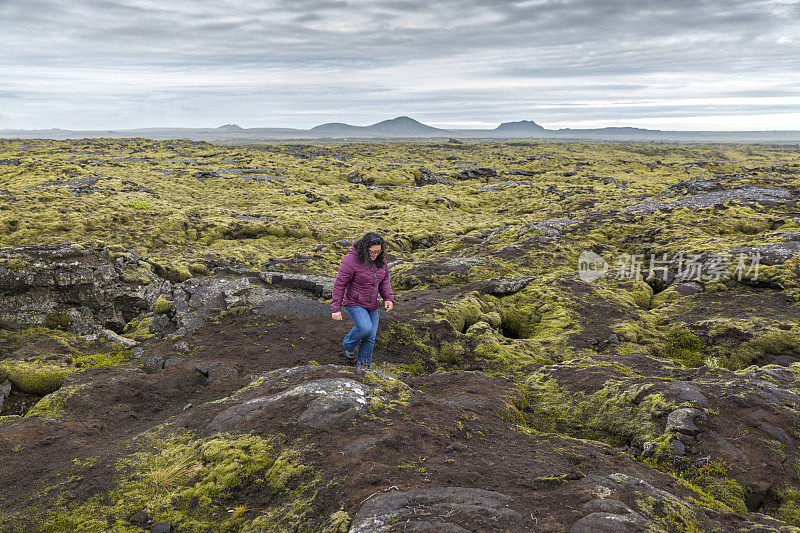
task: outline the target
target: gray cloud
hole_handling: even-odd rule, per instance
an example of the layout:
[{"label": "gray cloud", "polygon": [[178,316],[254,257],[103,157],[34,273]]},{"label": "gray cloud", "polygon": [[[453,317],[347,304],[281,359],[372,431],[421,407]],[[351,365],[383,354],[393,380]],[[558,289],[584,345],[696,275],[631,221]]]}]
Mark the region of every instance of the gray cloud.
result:
[{"label": "gray cloud", "polygon": [[86,0],[77,3],[52,0],[0,0],[0,63],[4,66],[2,99],[21,103],[0,119],[0,127],[134,127],[154,124],[198,126],[237,121],[248,126],[270,125],[308,127],[327,120],[367,123],[406,113],[424,121],[499,121],[527,118],[554,122],[680,117],[750,116],[797,112],[800,82],[800,3],[776,0],[671,0],[658,3],[621,0],[536,0],[526,1],[456,0],[428,1],[278,0],[267,5],[239,0],[226,1]]}]

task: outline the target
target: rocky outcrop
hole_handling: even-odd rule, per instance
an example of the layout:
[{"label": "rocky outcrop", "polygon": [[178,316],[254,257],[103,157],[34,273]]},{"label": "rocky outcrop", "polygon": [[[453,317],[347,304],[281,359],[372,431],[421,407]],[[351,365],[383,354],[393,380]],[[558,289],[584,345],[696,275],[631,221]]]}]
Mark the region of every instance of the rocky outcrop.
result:
[{"label": "rocky outcrop", "polygon": [[516,277],[512,278],[503,278],[491,280],[486,290],[490,294],[497,296],[505,296],[518,292],[527,286],[536,277]]},{"label": "rocky outcrop", "polygon": [[0,292],[4,304],[0,310],[0,327],[17,328],[33,325],[55,327],[82,334],[93,333],[99,326],[120,333],[125,324],[147,309],[168,282],[154,274],[152,264],[132,253],[110,254],[107,248],[90,248],[74,245],[0,248]]},{"label": "rocky outcrop", "polygon": [[254,379],[249,386],[233,396],[224,400],[198,407],[190,418],[193,424],[202,422],[205,427],[213,431],[244,431],[259,425],[261,420],[290,416],[299,425],[315,429],[323,429],[335,425],[342,425],[365,413],[369,402],[374,398],[380,398],[381,402],[388,401],[387,394],[396,399],[403,392],[410,391],[410,387],[395,379],[375,373],[380,380],[392,383],[395,392],[389,393],[379,390],[360,380],[353,379],[351,368],[331,365],[321,366],[309,365],[275,370]]},{"label": "rocky outcrop", "polygon": [[669,211],[685,207],[693,210],[722,204],[732,201],[738,201],[745,206],[754,206],[758,204],[765,206],[794,205],[796,201],[789,190],[778,187],[766,187],[746,186],[723,190],[716,190],[701,193],[668,203],[655,200],[648,200],[622,208],[622,213],[634,213],[649,214],[659,211]]},{"label": "rocky outcrop", "polygon": [[528,231],[531,229],[535,229],[542,233],[547,238],[558,238],[563,230],[572,225],[580,223],[580,220],[565,218],[559,219],[549,219],[539,222],[533,223],[523,227],[522,231]]},{"label": "rocky outcrop", "polygon": [[784,263],[795,255],[800,251],[800,241],[792,240],[793,241],[765,244],[731,249],[722,251],[721,253],[728,253],[737,256],[740,254],[748,255],[751,259],[759,256],[759,263],[767,265],[778,265]]},{"label": "rocky outcrop", "polygon": [[394,491],[376,495],[363,503],[350,525],[349,533],[367,533],[396,531],[395,524],[403,523],[403,531],[447,531],[456,532],[479,531],[521,531],[526,523],[520,513],[510,507],[513,499],[507,495],[494,491],[474,488],[458,487],[443,487],[443,488]]},{"label": "rocky outcrop", "polygon": [[452,185],[452,182],[446,178],[435,173],[424,167],[421,167],[414,171],[414,181],[417,186],[440,184]]},{"label": "rocky outcrop", "polygon": [[363,175],[358,171],[354,171],[347,175],[347,181],[351,183],[367,185],[368,186],[374,184],[374,179]]},{"label": "rocky outcrop", "polygon": [[4,304],[0,310],[0,327],[13,329],[36,325],[62,329],[81,334],[95,334],[130,349],[136,342],[118,335],[129,321],[151,310],[159,296],[172,304],[166,309],[153,312],[150,331],[160,336],[184,334],[201,326],[213,314],[236,307],[248,306],[259,312],[319,313],[322,305],[316,298],[331,298],[333,279],[327,277],[266,271],[262,272],[242,270],[229,275],[195,277],[181,283],[174,283],[159,276],[162,267],[134,253],[111,252],[106,248],[63,245],[55,246],[0,248],[0,292]]},{"label": "rocky outcrop", "polygon": [[458,180],[463,180],[480,179],[485,180],[491,178],[498,177],[499,173],[495,169],[482,167],[479,168],[467,169],[452,175],[452,178]]}]

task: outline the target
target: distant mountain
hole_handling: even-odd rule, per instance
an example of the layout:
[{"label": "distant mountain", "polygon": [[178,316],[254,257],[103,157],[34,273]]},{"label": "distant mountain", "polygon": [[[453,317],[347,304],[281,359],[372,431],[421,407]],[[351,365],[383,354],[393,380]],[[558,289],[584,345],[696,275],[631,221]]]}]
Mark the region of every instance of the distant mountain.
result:
[{"label": "distant mountain", "polygon": [[401,116],[394,119],[383,121],[363,128],[369,132],[384,135],[409,136],[420,136],[441,135],[445,134],[446,130],[425,125],[412,118],[405,116]]},{"label": "distant mountain", "polygon": [[503,133],[520,133],[541,132],[548,131],[544,128],[533,121],[525,120],[520,121],[502,123],[493,131]]},{"label": "distant mountain", "polygon": [[348,136],[357,135],[362,132],[363,132],[364,128],[343,123],[326,123],[314,127],[309,130],[309,132],[329,136]]},{"label": "distant mountain", "polygon": [[387,120],[368,126],[354,126],[343,123],[328,123],[313,127],[309,131],[313,133],[331,136],[360,136],[411,137],[425,137],[446,135],[446,130],[425,125],[407,116],[402,116],[393,119]]},{"label": "distant mountain", "polygon": [[39,138],[62,139],[99,138],[122,138],[141,137],[155,139],[189,139],[203,141],[271,142],[280,140],[305,141],[320,139],[367,139],[372,140],[406,138],[430,139],[489,140],[516,140],[533,139],[611,141],[728,142],[800,142],[800,131],[670,131],[654,130],[631,127],[611,127],[592,129],[547,129],[530,120],[503,123],[494,129],[442,129],[429,126],[407,116],[402,116],[367,126],[355,126],[344,123],[325,123],[310,129],[276,128],[242,128],[236,124],[227,124],[214,128],[144,128],[121,130],[74,131],[55,128],[43,130],[0,129],[0,138]]},{"label": "distant mountain", "polygon": [[587,129],[581,129],[563,128],[556,131],[566,133],[570,132],[600,134],[606,133],[613,134],[648,134],[661,133],[661,130],[655,130],[631,127],[603,127],[605,128]]}]

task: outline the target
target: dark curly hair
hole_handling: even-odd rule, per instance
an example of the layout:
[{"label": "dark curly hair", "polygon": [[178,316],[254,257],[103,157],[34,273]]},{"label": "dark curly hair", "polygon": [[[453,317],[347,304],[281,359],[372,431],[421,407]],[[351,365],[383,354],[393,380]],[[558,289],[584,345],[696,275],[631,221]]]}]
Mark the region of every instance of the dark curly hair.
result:
[{"label": "dark curly hair", "polygon": [[369,251],[369,247],[379,244],[381,245],[381,251],[373,263],[379,268],[386,266],[386,260],[385,256],[386,244],[382,237],[378,234],[370,231],[352,245],[356,248],[358,261],[365,264],[370,258]]}]

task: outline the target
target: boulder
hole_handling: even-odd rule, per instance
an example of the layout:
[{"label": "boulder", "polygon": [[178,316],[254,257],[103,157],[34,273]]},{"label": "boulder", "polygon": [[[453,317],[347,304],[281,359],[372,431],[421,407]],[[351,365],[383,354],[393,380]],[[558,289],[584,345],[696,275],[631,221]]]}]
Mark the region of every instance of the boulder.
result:
[{"label": "boulder", "polygon": [[149,522],[150,518],[146,510],[142,509],[135,513],[129,518],[129,522],[134,525],[141,527],[145,527]]},{"label": "boulder", "polygon": [[[523,516],[511,507],[514,499],[499,492],[483,489],[459,487],[437,488],[387,492],[373,496],[362,503],[350,525],[349,533],[373,533],[394,531],[396,524],[403,523],[403,531],[430,531],[453,532],[482,531],[522,531],[528,524]],[[424,513],[418,512],[424,509]]]},{"label": "boulder", "polygon": [[420,186],[438,184],[452,185],[452,182],[446,178],[435,173],[423,167],[421,167],[414,172],[414,179],[415,185]]},{"label": "boulder", "polygon": [[237,370],[218,361],[216,361],[209,364],[199,365],[194,368],[205,377],[212,381],[218,378],[222,380],[238,378],[239,374]]},{"label": "boulder", "polygon": [[324,378],[305,382],[278,393],[257,397],[242,403],[238,403],[224,410],[208,423],[207,428],[216,431],[229,431],[261,415],[271,407],[281,405],[287,402],[300,402],[307,407],[298,418],[298,423],[317,429],[349,421],[365,411],[367,403],[366,396],[371,387],[350,378]]},{"label": "boulder", "polygon": [[450,258],[442,264],[447,270],[462,274],[475,266],[484,266],[486,263],[483,259],[466,257]]},{"label": "boulder", "polygon": [[171,533],[172,529],[171,523],[167,521],[157,522],[152,524],[150,528],[150,533]]},{"label": "boulder", "polygon": [[527,286],[536,277],[516,277],[512,278],[503,278],[494,280],[490,280],[489,285],[486,290],[490,294],[497,296],[505,296],[518,292]]},{"label": "boulder", "polygon": [[673,431],[693,436],[695,436],[703,430],[695,425],[695,420],[702,422],[707,421],[708,417],[703,411],[695,408],[681,408],[670,412],[667,418],[666,431]]},{"label": "boulder", "polygon": [[153,355],[151,356],[142,358],[142,365],[145,371],[151,373],[157,373],[162,371],[164,367],[164,360],[161,356],[157,355]]},{"label": "boulder", "polygon": [[683,181],[670,185],[662,195],[662,198],[668,198],[680,195],[694,195],[714,191],[725,190],[719,181],[708,180],[699,178],[694,178],[689,180]]},{"label": "boulder", "polygon": [[374,178],[366,177],[357,171],[353,171],[347,177],[348,182],[356,184],[371,185],[374,183]]},{"label": "boulder", "polygon": [[119,335],[115,332],[105,328],[101,328],[98,333],[98,336],[106,339],[113,343],[117,344],[126,349],[130,349],[135,347],[138,344],[136,340],[130,339]]},{"label": "boulder", "polygon": [[617,533],[645,531],[643,526],[647,521],[643,516],[635,512],[631,511],[623,514],[604,512],[595,512],[583,517],[572,525],[569,533]]},{"label": "boulder", "polygon": [[480,167],[481,168],[476,168],[464,170],[453,175],[452,177],[457,180],[483,179],[487,179],[500,176],[498,172],[492,168]]},{"label": "boulder", "polygon": [[189,352],[190,348],[188,343],[184,340],[177,342],[173,345],[173,347],[177,353],[180,353],[185,354]]}]

